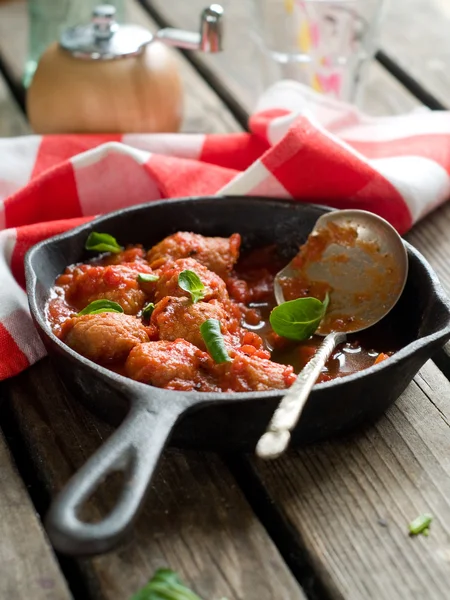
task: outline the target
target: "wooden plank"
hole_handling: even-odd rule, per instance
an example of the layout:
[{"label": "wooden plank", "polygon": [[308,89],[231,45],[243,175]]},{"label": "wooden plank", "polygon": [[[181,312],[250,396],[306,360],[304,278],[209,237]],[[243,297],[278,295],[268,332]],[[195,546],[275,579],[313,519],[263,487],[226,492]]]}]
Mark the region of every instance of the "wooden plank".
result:
[{"label": "wooden plank", "polygon": [[27,600],[31,597],[36,600],[64,600],[72,597],[39,521],[25,487],[16,470],[2,434],[0,433],[0,578],[0,598],[12,600]]},{"label": "wooden plank", "polygon": [[[447,202],[423,220],[416,225],[406,237],[428,260],[438,276],[446,292],[450,295],[450,266],[448,258],[450,254],[450,237],[448,233],[450,230],[450,203]],[[450,378],[450,341],[444,347],[444,352],[437,355],[436,360],[440,368],[444,370],[445,374]]]},{"label": "wooden plank", "polygon": [[450,106],[448,92],[450,84],[450,75],[448,69],[450,58],[450,39],[448,33],[450,26],[450,5],[447,0],[398,0],[387,3],[386,17],[381,32],[381,48],[427,90],[431,93],[445,106]]},{"label": "wooden plank", "polygon": [[360,109],[369,114],[376,116],[402,114],[411,111],[420,105],[416,99],[393,77],[376,62],[372,61],[368,66],[365,78],[365,83],[360,89],[357,99],[357,104]]},{"label": "wooden plank", "polygon": [[408,233],[406,237],[430,262],[433,267],[436,271],[445,289],[450,293],[450,265],[448,260],[450,249],[450,241],[448,233],[450,229],[450,204],[446,203],[420,222]]},{"label": "wooden plank", "polygon": [[[148,580],[156,568],[168,566],[176,570],[206,600],[232,599],[269,600],[276,598],[300,599],[305,598],[263,528],[250,509],[233,479],[216,455],[168,450],[163,459],[143,513],[130,540],[116,551],[104,556],[80,562],[93,598],[110,599],[127,598]],[[111,429],[93,417],[79,404],[67,396],[48,360],[44,359],[9,385],[9,398],[13,413],[41,478],[52,495],[57,492],[75,470],[79,468],[109,434]],[[117,489],[113,486],[97,497],[90,509],[96,515],[108,505],[107,499]]]},{"label": "wooden plank", "polygon": [[[450,412],[450,383],[432,363],[428,363],[401,398],[375,426],[348,438],[310,447],[301,451],[293,451],[271,464],[249,458],[249,467],[267,489],[271,500],[298,535],[290,551],[294,554],[303,546],[331,597],[351,600],[389,598],[393,600],[414,599],[447,600],[450,583],[450,463],[448,459]],[[408,534],[408,522],[426,511],[434,515],[429,537],[411,538]]]},{"label": "wooden plank", "polygon": [[3,137],[16,136],[26,134],[29,130],[25,118],[18,108],[15,104],[4,81],[0,75],[0,136]]},{"label": "wooden plank", "polygon": [[[183,132],[200,132],[220,133],[236,129],[238,126],[235,120],[229,112],[225,110],[224,106],[210,87],[201,79],[193,68],[181,55],[177,54],[185,95],[184,108],[184,115],[182,127]],[[27,4],[26,0],[15,0],[10,3],[0,4],[0,54],[19,82],[24,68],[27,43],[28,21]],[[132,22],[147,26],[150,30],[154,31],[156,26],[138,4],[132,0],[128,0],[127,5],[128,18]],[[210,118],[205,118],[206,114]]]},{"label": "wooden plank", "polygon": [[[212,55],[198,53],[194,54],[195,59],[213,71],[215,76],[225,88],[248,112],[252,112],[257,101],[267,84],[263,74],[267,69],[266,61],[258,50],[253,33],[255,20],[253,16],[254,0],[242,0],[238,2],[225,1],[221,3],[225,8],[224,25],[224,52]],[[415,107],[418,103],[408,92],[377,63],[373,62],[369,66],[366,78],[366,83],[358,99],[358,104],[362,110],[375,115],[403,113]],[[195,30],[198,26],[200,12],[208,3],[203,0],[191,0],[187,2],[180,0],[140,0],[152,11],[156,11],[162,18],[173,26]]]},{"label": "wooden plank", "polygon": [[28,16],[26,3],[21,0],[13,0],[13,1],[0,4],[0,48],[2,57],[12,71],[16,73],[19,80],[20,78],[25,60],[26,53],[28,45]]},{"label": "wooden plank", "polygon": [[[450,230],[450,203],[447,202],[417,224],[413,228],[405,237],[412,244],[421,252],[430,263],[438,276],[442,285],[450,296],[450,266],[448,258],[450,254],[450,237],[448,233]],[[444,347],[442,353],[438,353],[436,360],[440,368],[444,370],[445,374],[450,378],[450,341]]]}]

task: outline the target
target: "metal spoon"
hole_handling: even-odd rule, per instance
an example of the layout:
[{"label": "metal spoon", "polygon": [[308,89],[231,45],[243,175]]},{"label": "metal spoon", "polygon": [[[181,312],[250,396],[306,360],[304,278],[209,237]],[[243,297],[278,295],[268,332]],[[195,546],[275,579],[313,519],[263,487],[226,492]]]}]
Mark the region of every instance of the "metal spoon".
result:
[{"label": "metal spoon", "polygon": [[[328,213],[319,218],[307,241],[336,224],[342,231],[347,230],[357,236],[354,244],[332,238],[318,259],[309,261],[302,273],[312,283],[326,283],[331,287],[329,308],[316,333],[325,337],[315,354],[299,374],[273,415],[265,434],[261,437],[256,447],[256,452],[259,457],[266,459],[276,458],[288,448],[292,430],[297,423],[311,391],[328,359],[337,345],[345,341],[347,334],[361,331],[375,324],[388,314],[400,298],[406,282],[408,271],[407,252],[400,236],[388,222],[375,214],[360,210],[341,210]],[[282,283],[285,278],[295,278],[299,273],[292,261],[276,275],[274,289],[277,304],[285,302]]]}]

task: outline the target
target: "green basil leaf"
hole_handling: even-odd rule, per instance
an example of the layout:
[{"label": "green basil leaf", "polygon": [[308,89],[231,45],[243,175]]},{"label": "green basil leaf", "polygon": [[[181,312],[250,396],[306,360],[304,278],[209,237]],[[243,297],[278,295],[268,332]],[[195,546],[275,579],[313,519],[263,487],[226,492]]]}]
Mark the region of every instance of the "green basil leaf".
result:
[{"label": "green basil leaf", "polygon": [[415,535],[422,534],[427,536],[429,531],[429,527],[433,519],[432,515],[426,513],[419,516],[415,519],[409,524],[409,531],[410,535]]},{"label": "green basil leaf", "polygon": [[205,294],[205,287],[196,273],[190,270],[184,270],[179,274],[178,279],[178,284],[180,288],[187,292],[191,295],[192,302],[195,303],[204,298]]},{"label": "green basil leaf", "polygon": [[116,239],[112,236],[108,234],[104,233],[91,232],[88,237],[85,244],[85,249],[88,250],[101,252],[120,253],[123,249],[118,243]]},{"label": "green basil leaf", "polygon": [[153,282],[158,281],[159,277],[158,275],[143,273],[139,273],[137,277],[138,282],[143,283]]},{"label": "green basil leaf", "polygon": [[144,306],[142,313],[143,318],[150,319],[150,318],[155,307],[155,304],[151,302]]},{"label": "green basil leaf", "polygon": [[98,299],[100,300],[93,301],[77,314],[77,316],[80,316],[88,314],[97,314],[105,312],[124,313],[123,309],[118,303],[104,299]]},{"label": "green basil leaf", "polygon": [[200,327],[200,332],[205,343],[207,350],[216,363],[232,362],[228,354],[221,331],[221,326],[219,320],[215,319],[207,319]]},{"label": "green basil leaf", "polygon": [[313,297],[301,298],[286,302],[274,308],[270,315],[270,323],[274,331],[279,335],[288,339],[299,341],[309,338],[317,329],[326,312],[329,302],[328,294],[323,302]]},{"label": "green basil leaf", "polygon": [[176,573],[168,569],[159,569],[145,586],[133,596],[130,600],[203,600],[183,584]]}]

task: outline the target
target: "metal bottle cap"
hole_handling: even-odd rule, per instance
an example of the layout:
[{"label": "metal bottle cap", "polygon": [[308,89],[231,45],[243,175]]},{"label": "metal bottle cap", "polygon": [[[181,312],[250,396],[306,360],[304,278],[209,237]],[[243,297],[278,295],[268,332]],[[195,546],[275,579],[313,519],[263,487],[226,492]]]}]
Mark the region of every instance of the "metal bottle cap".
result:
[{"label": "metal bottle cap", "polygon": [[95,60],[112,60],[136,55],[142,52],[144,47],[156,39],[168,45],[194,50],[200,50],[206,52],[217,52],[222,50],[222,29],[221,18],[224,12],[220,5],[214,4],[203,10],[201,17],[200,29],[199,33],[169,28],[160,29],[155,35],[143,27],[136,25],[119,25],[115,19],[115,7],[104,3],[94,8],[91,22],[86,25],[80,25],[65,30],[60,37],[60,46],[77,58]]}]

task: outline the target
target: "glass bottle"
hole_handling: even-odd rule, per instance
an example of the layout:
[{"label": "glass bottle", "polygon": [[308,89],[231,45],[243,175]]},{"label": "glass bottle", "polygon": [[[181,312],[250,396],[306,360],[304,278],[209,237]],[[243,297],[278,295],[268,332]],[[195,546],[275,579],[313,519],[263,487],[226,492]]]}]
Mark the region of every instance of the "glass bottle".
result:
[{"label": "glass bottle", "polygon": [[[70,27],[90,21],[93,9],[100,4],[99,0],[28,0],[29,28],[28,48],[27,57],[24,69],[23,84],[28,88],[41,55],[47,49],[49,45],[58,40],[63,30]],[[107,4],[114,6],[116,10],[116,20],[120,23],[125,23],[125,0],[110,0]]]}]

